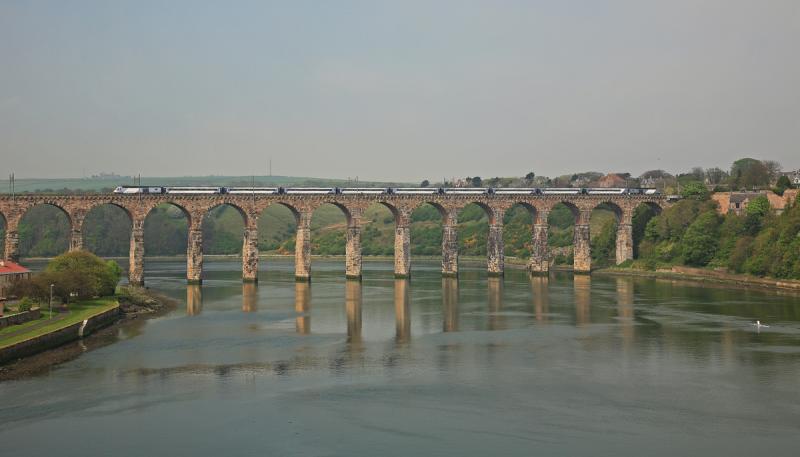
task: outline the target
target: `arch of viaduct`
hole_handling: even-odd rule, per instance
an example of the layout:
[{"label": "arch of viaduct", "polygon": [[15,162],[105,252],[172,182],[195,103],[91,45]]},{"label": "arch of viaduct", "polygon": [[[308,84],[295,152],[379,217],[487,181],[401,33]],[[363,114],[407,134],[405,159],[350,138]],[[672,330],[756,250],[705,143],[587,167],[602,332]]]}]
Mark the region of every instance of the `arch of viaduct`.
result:
[{"label": "arch of viaduct", "polygon": [[548,214],[555,205],[563,203],[575,214],[574,245],[574,271],[585,273],[591,272],[590,234],[589,223],[592,210],[603,204],[613,208],[619,221],[616,245],[616,262],[620,263],[633,258],[632,219],[635,208],[645,203],[658,211],[669,205],[664,196],[618,195],[361,195],[126,195],[109,194],[105,195],[40,195],[0,196],[0,214],[6,222],[4,259],[19,259],[19,221],[30,208],[39,205],[53,205],[63,210],[71,225],[70,251],[83,248],[82,228],[84,219],[93,208],[109,204],[122,208],[130,217],[132,224],[129,261],[129,279],[132,284],[144,284],[144,221],[151,210],[162,204],[171,204],[181,209],[188,218],[187,279],[190,283],[201,283],[203,263],[201,223],[207,212],[220,205],[229,205],[237,209],[244,219],[243,250],[243,281],[256,281],[258,268],[258,218],[268,206],[278,204],[290,208],[296,219],[295,277],[299,280],[311,280],[311,216],[315,209],[324,204],[332,204],[341,209],[347,218],[346,272],[347,278],[360,279],[362,270],[361,239],[364,211],[376,202],[387,207],[395,217],[394,273],[397,278],[409,277],[411,271],[410,244],[412,211],[423,204],[431,204],[441,213],[443,224],[442,251],[442,273],[446,276],[456,276],[458,271],[458,249],[457,216],[459,210],[472,203],[479,205],[488,215],[487,266],[489,275],[502,276],[504,268],[503,216],[513,205],[521,205],[530,211],[533,217],[531,256],[527,265],[532,273],[547,273],[549,268],[548,235]]}]

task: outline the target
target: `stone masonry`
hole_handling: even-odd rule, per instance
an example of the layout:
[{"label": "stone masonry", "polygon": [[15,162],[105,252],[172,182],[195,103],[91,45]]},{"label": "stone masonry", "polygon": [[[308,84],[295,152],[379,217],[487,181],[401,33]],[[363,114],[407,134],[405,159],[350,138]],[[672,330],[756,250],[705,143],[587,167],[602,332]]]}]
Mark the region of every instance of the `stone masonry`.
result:
[{"label": "stone masonry", "polygon": [[361,240],[362,216],[367,207],[376,203],[386,206],[395,215],[395,277],[408,278],[411,273],[410,245],[411,241],[410,216],[414,209],[426,203],[433,205],[442,214],[442,274],[446,277],[458,276],[458,238],[457,217],[459,210],[471,203],[477,203],[487,214],[490,223],[487,244],[487,269],[490,276],[502,276],[504,268],[503,214],[517,203],[528,209],[535,217],[531,235],[532,245],[528,268],[532,273],[547,274],[550,258],[547,242],[548,234],[547,216],[555,204],[563,203],[573,210],[576,220],[574,234],[574,271],[587,273],[591,271],[589,219],[592,210],[600,204],[610,205],[617,214],[619,225],[617,233],[617,264],[633,258],[631,221],[634,209],[643,203],[659,209],[669,205],[664,196],[522,195],[290,195],[124,195],[120,194],[88,195],[40,195],[27,194],[13,197],[9,195],[0,196],[0,216],[6,223],[4,259],[19,259],[19,222],[27,210],[38,205],[52,205],[64,211],[71,225],[70,250],[83,249],[83,219],[94,207],[109,204],[122,208],[132,220],[129,278],[132,284],[144,285],[144,221],[149,212],[159,204],[170,203],[184,211],[189,223],[187,250],[187,282],[198,284],[203,280],[203,260],[201,223],[206,214],[216,206],[226,204],[238,209],[244,220],[242,267],[243,281],[257,282],[258,264],[258,218],[268,206],[278,204],[288,207],[295,216],[297,224],[295,262],[295,276],[298,281],[311,281],[311,216],[315,209],[324,204],[332,204],[340,208],[347,218],[346,277],[360,280],[362,269]]}]

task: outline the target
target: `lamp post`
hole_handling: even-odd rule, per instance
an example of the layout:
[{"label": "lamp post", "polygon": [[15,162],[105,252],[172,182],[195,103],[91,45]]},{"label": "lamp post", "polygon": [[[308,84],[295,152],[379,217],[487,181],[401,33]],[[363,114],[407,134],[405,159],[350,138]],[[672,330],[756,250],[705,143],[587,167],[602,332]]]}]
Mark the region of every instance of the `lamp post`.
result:
[{"label": "lamp post", "polygon": [[52,308],[53,296],[54,284],[50,284],[50,294],[49,307],[49,311],[50,315],[49,318],[52,319]]}]

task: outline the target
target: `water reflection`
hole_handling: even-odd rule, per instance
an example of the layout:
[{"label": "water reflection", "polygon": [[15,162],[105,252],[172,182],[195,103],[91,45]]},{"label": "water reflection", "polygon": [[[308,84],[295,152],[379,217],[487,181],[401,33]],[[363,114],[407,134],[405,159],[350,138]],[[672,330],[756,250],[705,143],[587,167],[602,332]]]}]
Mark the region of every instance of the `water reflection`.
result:
[{"label": "water reflection", "polygon": [[630,348],[633,343],[634,337],[634,284],[632,278],[616,277],[617,307],[617,312],[618,318],[622,327],[622,331],[623,345],[626,350]]},{"label": "water reflection", "polygon": [[446,278],[442,278],[442,292],[443,314],[443,332],[454,332],[458,331],[458,301],[459,295],[458,282],[458,278]]},{"label": "water reflection", "polygon": [[411,330],[411,324],[409,292],[409,279],[395,279],[394,284],[394,297],[396,324],[396,338],[397,342],[406,342],[410,340]]},{"label": "water reflection", "polygon": [[195,285],[187,285],[186,294],[186,314],[190,316],[199,315],[202,310],[202,290],[200,285],[193,284]]},{"label": "water reflection", "polygon": [[502,310],[503,303],[502,299],[503,289],[503,283],[502,278],[496,277],[489,277],[487,280],[487,286],[489,310],[489,330],[501,330],[506,328],[505,318],[500,313]]},{"label": "water reflection", "polygon": [[295,312],[298,314],[295,320],[296,328],[296,332],[300,334],[310,334],[311,330],[311,318],[310,314],[311,298],[311,286],[309,282],[301,281],[295,281]]},{"label": "water reflection", "polygon": [[591,291],[591,277],[588,275],[580,275],[576,274],[573,278],[574,298],[575,302],[576,322],[576,326],[584,326],[590,324]]},{"label": "water reflection", "polygon": [[355,343],[361,341],[362,321],[362,293],[360,281],[348,280],[345,285],[345,300],[347,320],[347,326],[348,342]]},{"label": "water reflection", "polygon": [[535,315],[537,322],[547,322],[548,318],[549,298],[549,293],[548,289],[549,285],[549,277],[537,275],[529,275],[530,279],[533,301]]},{"label": "water reflection", "polygon": [[258,307],[257,300],[257,284],[253,282],[243,282],[242,289],[242,312],[253,312],[257,311]]}]

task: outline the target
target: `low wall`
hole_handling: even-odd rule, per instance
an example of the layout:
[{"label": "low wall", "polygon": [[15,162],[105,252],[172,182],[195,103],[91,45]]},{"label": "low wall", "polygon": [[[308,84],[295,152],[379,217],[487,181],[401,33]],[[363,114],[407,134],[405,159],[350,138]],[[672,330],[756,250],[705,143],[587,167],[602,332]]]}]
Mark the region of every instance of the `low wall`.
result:
[{"label": "low wall", "polygon": [[39,319],[41,317],[41,313],[40,308],[35,308],[27,311],[5,316],[0,317],[0,329],[12,325],[17,325],[31,321]]},{"label": "low wall", "polygon": [[56,331],[20,342],[2,349],[0,349],[0,364],[13,360],[29,356],[79,339],[90,334],[91,332],[108,325],[120,318],[121,314],[119,306],[118,306],[104,312],[91,317],[87,319],[85,327],[83,321],[71,325]]}]

